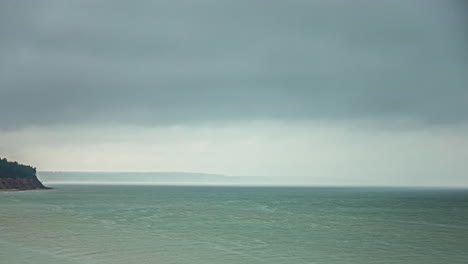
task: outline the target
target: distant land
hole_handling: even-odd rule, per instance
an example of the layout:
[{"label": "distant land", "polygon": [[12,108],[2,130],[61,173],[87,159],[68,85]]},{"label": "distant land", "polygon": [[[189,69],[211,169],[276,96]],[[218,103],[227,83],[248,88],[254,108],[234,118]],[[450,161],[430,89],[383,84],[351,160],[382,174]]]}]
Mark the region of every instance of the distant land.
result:
[{"label": "distant land", "polygon": [[254,180],[254,177],[240,177],[228,176],[220,174],[197,173],[185,172],[72,172],[50,171],[40,171],[38,173],[43,181],[49,184],[151,184],[174,185],[241,185],[248,184]]},{"label": "distant land", "polygon": [[198,173],[188,172],[83,172],[61,171],[38,171],[40,177],[45,183],[53,185],[54,184],[115,184],[130,185],[134,184],[141,185],[218,185],[235,186],[240,185],[263,186],[306,186],[329,185],[333,185],[333,181],[326,182],[326,179],[314,178],[315,182],[308,177],[278,177],[256,176],[229,176],[221,174]]},{"label": "distant land", "polygon": [[29,190],[46,189],[50,189],[42,184],[37,177],[36,172],[36,168],[28,165],[21,164],[15,161],[9,161],[5,158],[0,158],[0,190],[3,191]]}]

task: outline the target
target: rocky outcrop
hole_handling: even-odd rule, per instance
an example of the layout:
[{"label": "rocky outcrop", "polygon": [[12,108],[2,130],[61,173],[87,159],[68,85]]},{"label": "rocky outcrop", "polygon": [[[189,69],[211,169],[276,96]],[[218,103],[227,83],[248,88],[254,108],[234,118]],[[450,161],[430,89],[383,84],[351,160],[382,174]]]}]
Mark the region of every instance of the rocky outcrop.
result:
[{"label": "rocky outcrop", "polygon": [[28,190],[47,189],[51,189],[44,186],[38,179],[36,173],[36,168],[28,165],[24,165],[17,162],[11,162],[4,158],[0,158],[0,191],[5,190]]},{"label": "rocky outcrop", "polygon": [[5,190],[27,190],[46,189],[51,189],[49,188],[44,186],[36,177],[32,178],[0,178],[0,190],[4,189]]}]

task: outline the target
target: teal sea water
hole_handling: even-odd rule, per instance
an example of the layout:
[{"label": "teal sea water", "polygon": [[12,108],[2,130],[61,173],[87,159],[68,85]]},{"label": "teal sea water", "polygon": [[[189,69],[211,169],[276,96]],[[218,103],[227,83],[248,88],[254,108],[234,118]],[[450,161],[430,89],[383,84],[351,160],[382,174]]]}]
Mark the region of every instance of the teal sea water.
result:
[{"label": "teal sea water", "polygon": [[63,185],[54,190],[18,192],[0,192],[0,263],[24,263],[45,264],[62,263],[191,263],[196,264],[227,263],[296,263],[422,263],[468,263],[468,190],[397,189],[375,188],[284,188],[226,187],[114,186],[93,186]]}]

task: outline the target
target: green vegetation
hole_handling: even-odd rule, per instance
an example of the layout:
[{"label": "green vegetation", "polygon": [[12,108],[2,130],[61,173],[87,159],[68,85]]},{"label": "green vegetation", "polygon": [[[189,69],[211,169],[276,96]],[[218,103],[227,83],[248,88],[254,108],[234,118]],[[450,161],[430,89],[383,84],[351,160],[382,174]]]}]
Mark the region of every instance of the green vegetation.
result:
[{"label": "green vegetation", "polygon": [[9,161],[5,158],[1,159],[0,160],[0,178],[35,178],[36,176],[36,168],[26,165],[20,164],[17,162],[11,162]]}]

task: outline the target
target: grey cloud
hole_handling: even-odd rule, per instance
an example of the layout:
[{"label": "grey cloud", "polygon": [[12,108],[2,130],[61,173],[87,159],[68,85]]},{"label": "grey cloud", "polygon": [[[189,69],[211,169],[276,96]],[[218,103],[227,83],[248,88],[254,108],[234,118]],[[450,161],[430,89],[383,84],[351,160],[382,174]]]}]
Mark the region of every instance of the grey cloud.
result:
[{"label": "grey cloud", "polygon": [[468,117],[468,29],[466,6],[460,1],[169,1],[11,1],[0,2],[0,110],[3,114],[0,128],[12,129],[29,125],[112,122],[151,125],[227,120],[278,119],[292,120],[403,117],[439,124],[466,121]]}]

